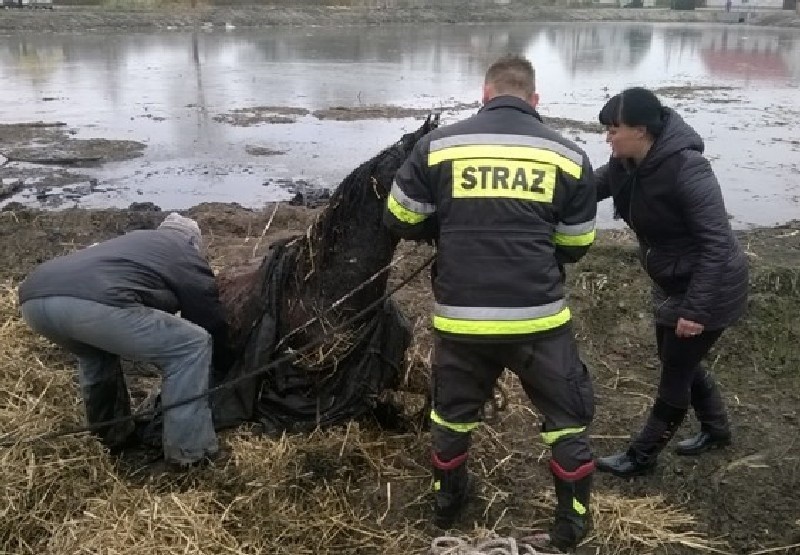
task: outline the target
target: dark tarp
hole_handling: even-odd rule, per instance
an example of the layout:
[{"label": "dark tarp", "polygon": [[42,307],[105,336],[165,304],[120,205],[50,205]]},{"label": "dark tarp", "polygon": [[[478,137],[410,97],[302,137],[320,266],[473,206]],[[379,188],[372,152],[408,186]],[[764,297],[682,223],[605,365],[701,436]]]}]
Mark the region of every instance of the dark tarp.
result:
[{"label": "dark tarp", "polygon": [[[216,391],[211,398],[215,426],[218,430],[235,426],[245,422],[260,422],[267,434],[278,434],[284,431],[302,432],[333,425],[365,415],[378,406],[378,398],[381,393],[398,385],[404,362],[404,355],[411,338],[410,326],[394,302],[390,298],[365,318],[357,339],[349,352],[328,368],[308,368],[287,361]],[[242,329],[248,329],[240,356],[225,377],[215,380],[220,386],[265,368],[271,363],[286,356],[286,351],[274,352],[279,340],[280,324],[277,320],[287,279],[293,270],[297,247],[282,242],[274,244],[249,282],[248,301],[240,304],[242,312],[239,316]],[[160,444],[161,417],[138,421],[137,429],[149,445]],[[158,397],[153,397],[154,407],[158,407]]]}]

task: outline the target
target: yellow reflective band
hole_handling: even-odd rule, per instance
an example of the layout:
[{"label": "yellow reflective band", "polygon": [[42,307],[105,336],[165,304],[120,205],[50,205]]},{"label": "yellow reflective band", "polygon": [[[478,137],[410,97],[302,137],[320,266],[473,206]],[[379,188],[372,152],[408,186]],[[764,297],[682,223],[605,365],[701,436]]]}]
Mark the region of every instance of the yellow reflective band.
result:
[{"label": "yellow reflective band", "polygon": [[573,498],[573,507],[574,511],[580,515],[584,515],[585,514],[587,510],[585,506],[581,503],[579,502],[577,498]]},{"label": "yellow reflective band", "polygon": [[548,445],[552,445],[556,442],[563,437],[571,435],[576,435],[581,433],[585,431],[587,427],[578,427],[576,428],[568,428],[547,432],[542,432],[541,435],[543,442]]},{"label": "yellow reflective band", "polygon": [[406,223],[414,225],[423,221],[427,218],[427,214],[421,214],[410,210],[401,205],[391,194],[388,198],[387,205],[389,212],[400,221]]},{"label": "yellow reflective band", "polygon": [[437,481],[439,480],[433,482],[433,491],[437,492],[440,491],[441,487],[441,481]]},{"label": "yellow reflective band", "polygon": [[593,230],[592,232],[576,235],[568,235],[556,232],[553,236],[553,241],[555,245],[566,246],[590,246],[594,241],[597,233]]},{"label": "yellow reflective band", "polygon": [[438,425],[459,433],[468,433],[470,432],[479,426],[479,422],[465,423],[455,423],[444,420],[436,411],[432,409],[430,415],[431,420]]},{"label": "yellow reflective band", "polygon": [[556,166],[569,175],[577,179],[581,179],[583,167],[568,158],[555,152],[539,148],[523,146],[488,145],[469,145],[467,146],[454,146],[431,152],[428,156],[428,166],[434,166],[446,161],[465,159],[490,159],[510,161],[515,160],[524,160],[550,164]]},{"label": "yellow reflective band", "polygon": [[454,160],[452,170],[452,198],[508,198],[539,202],[552,203],[556,182],[556,167],[551,164],[530,161],[483,159],[469,159],[465,160]]},{"label": "yellow reflective band", "polygon": [[556,328],[570,321],[571,315],[570,308],[566,307],[554,315],[539,318],[520,320],[470,320],[450,318],[437,315],[433,316],[433,327],[438,330],[451,333],[477,335],[518,335],[542,332]]}]

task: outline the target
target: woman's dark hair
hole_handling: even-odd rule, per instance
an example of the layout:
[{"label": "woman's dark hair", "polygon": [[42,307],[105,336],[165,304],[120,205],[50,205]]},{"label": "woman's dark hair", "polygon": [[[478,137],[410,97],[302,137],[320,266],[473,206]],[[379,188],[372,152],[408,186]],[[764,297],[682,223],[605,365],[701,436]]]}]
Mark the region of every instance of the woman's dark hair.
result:
[{"label": "woman's dark hair", "polygon": [[603,107],[598,115],[600,123],[607,126],[617,126],[621,124],[633,127],[638,126],[644,126],[649,134],[654,137],[658,137],[664,126],[664,108],[655,94],[648,89],[638,87],[627,89],[611,98]]}]

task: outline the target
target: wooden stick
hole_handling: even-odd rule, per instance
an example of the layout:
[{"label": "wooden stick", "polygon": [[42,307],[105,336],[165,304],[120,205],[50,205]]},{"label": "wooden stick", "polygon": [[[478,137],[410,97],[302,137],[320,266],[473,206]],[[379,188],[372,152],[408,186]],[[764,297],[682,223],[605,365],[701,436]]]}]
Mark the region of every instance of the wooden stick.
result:
[{"label": "wooden stick", "polygon": [[272,213],[269,219],[256,243],[253,248],[252,256],[255,257],[256,252],[262,241],[267,231],[270,227],[276,214],[279,204],[278,202],[275,202],[274,208]]}]

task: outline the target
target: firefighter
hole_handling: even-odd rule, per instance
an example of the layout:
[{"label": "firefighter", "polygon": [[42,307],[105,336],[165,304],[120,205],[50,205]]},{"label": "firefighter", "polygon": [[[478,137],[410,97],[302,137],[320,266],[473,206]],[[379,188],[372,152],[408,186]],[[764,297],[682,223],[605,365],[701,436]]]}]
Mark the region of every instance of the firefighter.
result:
[{"label": "firefighter", "polygon": [[527,395],[543,416],[542,438],[552,451],[550,463],[557,499],[555,519],[547,539],[551,546],[571,549],[585,536],[589,523],[589,498],[594,465],[587,430],[595,412],[590,374],[580,359],[564,294],[564,263],[574,263],[586,253],[595,238],[596,193],[591,165],[584,151],[545,125],[536,109],[539,98],[535,90],[535,73],[530,61],[513,55],[497,60],[487,71],[483,88],[483,107],[473,117],[426,134],[397,173],[385,210],[384,223],[401,238],[436,241],[437,255],[433,272],[435,352],[432,368],[432,460],[435,496],[435,522],[441,528],[451,527],[467,502],[469,486],[467,463],[471,432],[480,424],[483,407],[505,367],[517,374]]}]

